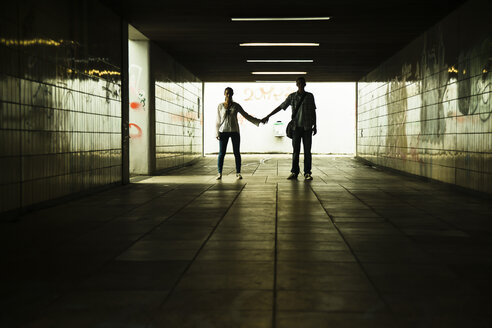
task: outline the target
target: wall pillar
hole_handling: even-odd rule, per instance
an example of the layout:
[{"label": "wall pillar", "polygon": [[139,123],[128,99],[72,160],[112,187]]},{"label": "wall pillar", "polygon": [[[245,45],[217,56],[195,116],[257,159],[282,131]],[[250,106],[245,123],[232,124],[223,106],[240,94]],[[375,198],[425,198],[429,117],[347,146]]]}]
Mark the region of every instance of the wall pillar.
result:
[{"label": "wall pillar", "polygon": [[121,18],[121,56],[122,60],[121,67],[121,116],[122,132],[121,141],[122,153],[121,157],[122,161],[122,184],[129,184],[129,83],[128,79],[129,63],[129,54],[128,31],[128,22]]},{"label": "wall pillar", "polygon": [[130,147],[130,173],[135,174],[148,175],[152,173],[150,156],[151,156],[150,148],[151,144],[150,142],[151,134],[150,128],[151,108],[149,99],[150,93],[150,79],[149,72],[150,58],[149,53],[150,49],[150,45],[149,41],[143,40],[129,40],[129,87],[130,121],[129,125]]}]

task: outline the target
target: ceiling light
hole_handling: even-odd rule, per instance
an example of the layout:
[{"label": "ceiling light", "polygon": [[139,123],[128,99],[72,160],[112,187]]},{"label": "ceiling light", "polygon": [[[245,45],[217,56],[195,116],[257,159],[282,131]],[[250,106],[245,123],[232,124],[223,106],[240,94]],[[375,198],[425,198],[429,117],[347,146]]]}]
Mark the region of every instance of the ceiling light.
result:
[{"label": "ceiling light", "polygon": [[231,21],[309,21],[324,20],[328,20],[332,17],[282,17],[280,18],[231,18]]},{"label": "ceiling light", "polygon": [[252,63],[287,63],[291,62],[300,63],[311,63],[314,61],[311,59],[253,59],[248,59],[247,62]]},{"label": "ceiling light", "polygon": [[262,72],[256,71],[258,72],[251,72],[251,74],[256,75],[303,75],[308,73],[306,72],[270,72]]},{"label": "ceiling light", "polygon": [[319,46],[319,43],[241,43],[240,46]]}]

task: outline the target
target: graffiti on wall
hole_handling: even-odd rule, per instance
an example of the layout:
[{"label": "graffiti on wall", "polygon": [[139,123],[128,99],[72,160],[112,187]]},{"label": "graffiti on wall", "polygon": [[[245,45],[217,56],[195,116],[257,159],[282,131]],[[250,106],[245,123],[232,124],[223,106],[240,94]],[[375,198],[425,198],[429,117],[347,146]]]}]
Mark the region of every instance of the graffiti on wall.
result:
[{"label": "graffiti on wall", "polygon": [[244,96],[243,101],[267,100],[283,101],[289,94],[295,91],[294,87],[289,86],[280,88],[281,87],[271,86],[267,89],[263,87],[252,88],[248,88],[244,89]]},{"label": "graffiti on wall", "polygon": [[460,57],[461,61],[458,70],[458,75],[459,87],[458,91],[459,103],[459,111],[464,115],[469,115],[478,114],[481,121],[485,122],[490,118],[492,110],[491,105],[489,101],[490,97],[492,77],[490,71],[492,64],[492,39],[487,38],[477,47],[468,52],[461,52]]},{"label": "graffiti on wall", "polygon": [[[243,97],[242,101],[247,102],[256,102],[254,101],[262,102],[262,107],[265,101],[275,102],[274,106],[276,107],[288,97],[288,95],[296,91],[296,89],[290,85],[280,86],[270,85],[267,87],[260,86],[256,87],[248,87],[243,90]],[[241,126],[245,124],[247,120],[241,115],[237,115],[238,122]],[[244,108],[249,114],[254,116],[253,113],[248,112],[247,108]]]},{"label": "graffiti on wall", "polygon": [[[413,63],[404,63],[399,74],[390,79],[385,88],[382,107],[374,91],[364,96],[371,100],[360,107],[361,113],[376,108],[383,109],[385,113],[376,114],[374,122],[379,128],[377,135],[380,141],[373,144],[375,154],[396,158],[422,162],[422,154],[427,153],[444,156],[454,156],[454,152],[457,148],[456,139],[453,135],[458,127],[462,131],[476,131],[490,132],[486,126],[480,127],[480,124],[489,120],[492,114],[490,98],[492,81],[491,67],[492,39],[487,38],[466,51],[462,51],[454,57],[445,55],[445,47],[439,29],[437,33],[426,35],[420,58]],[[363,129],[359,128],[360,137],[366,136]],[[458,62],[448,63],[454,58]]]},{"label": "graffiti on wall", "polygon": [[145,116],[140,115],[146,115],[139,112],[145,111],[146,106],[146,100],[144,91],[139,89],[139,85],[142,73],[143,70],[141,66],[135,64],[131,64],[129,68],[129,92],[130,108],[132,111],[130,118],[132,122],[130,124],[130,132],[129,130],[130,141],[141,138],[143,134],[143,131],[139,124],[141,120],[145,120]]},{"label": "graffiti on wall", "polygon": [[129,70],[129,80],[130,102],[130,108],[136,111],[141,110],[145,110],[146,106],[146,98],[144,90],[139,89],[139,85],[142,73],[142,69],[139,65],[131,64]]},{"label": "graffiti on wall", "polygon": [[[180,155],[187,154],[195,154],[201,152],[201,128],[203,121],[200,114],[202,98],[194,95],[195,90],[187,88],[186,84],[182,84],[178,82],[167,82],[164,88],[162,83],[156,83],[156,122],[158,131],[164,129],[168,131],[167,135],[176,137],[173,146],[183,147]],[[170,150],[161,148],[156,150],[158,154],[166,153],[169,154]],[[157,145],[159,146],[159,140]]]},{"label": "graffiti on wall", "polygon": [[139,125],[138,125],[134,123],[130,123],[129,126],[129,137],[132,139],[141,138],[143,133],[142,130]]},{"label": "graffiti on wall", "polygon": [[408,107],[407,102],[407,96],[406,81],[411,73],[411,65],[404,65],[401,79],[395,78],[388,84],[386,92],[386,98],[388,114],[388,123],[386,145],[389,156],[405,159],[407,150],[406,120],[406,116]]},{"label": "graffiti on wall", "polygon": [[444,91],[441,86],[447,84],[447,67],[445,64],[445,49],[442,38],[442,34],[439,29],[436,33],[427,33],[424,38],[424,46],[420,64],[419,76],[421,81],[421,100],[420,115],[421,137],[424,142],[429,142],[433,144],[442,143],[446,129],[444,117],[443,99]]},{"label": "graffiti on wall", "polygon": [[[476,120],[486,122],[492,114],[490,99],[492,76],[490,72],[492,58],[488,55],[492,52],[492,41],[489,37],[475,47],[466,52],[460,52],[457,63],[450,64],[446,62],[444,45],[442,41],[442,35],[438,34],[426,37],[422,54],[420,59],[415,67],[407,63],[403,64],[401,74],[391,80],[387,85],[385,98],[387,111],[386,151],[388,156],[404,159],[409,155],[411,159],[419,161],[419,149],[441,149],[440,153],[446,153],[457,146],[445,141],[446,133],[450,127],[446,127],[447,118],[453,118],[457,124],[477,124]],[[408,104],[407,82],[408,78],[415,79],[420,99],[420,115],[418,123],[421,131],[416,135],[407,136],[405,124],[407,120]],[[465,120],[469,115],[471,120]]]},{"label": "graffiti on wall", "polygon": [[[475,189],[490,191],[490,174],[489,155],[492,150],[490,141],[492,108],[491,103],[492,67],[492,40],[488,20],[476,19],[471,24],[467,17],[474,17],[479,14],[485,18],[490,9],[479,13],[479,6],[486,4],[490,7],[488,2],[482,3],[471,1],[451,18],[447,19],[430,29],[400,52],[362,79],[359,86],[358,133],[357,150],[359,154],[382,165]],[[412,72],[405,85],[405,73],[409,65]],[[380,89],[379,84],[386,84]]]}]

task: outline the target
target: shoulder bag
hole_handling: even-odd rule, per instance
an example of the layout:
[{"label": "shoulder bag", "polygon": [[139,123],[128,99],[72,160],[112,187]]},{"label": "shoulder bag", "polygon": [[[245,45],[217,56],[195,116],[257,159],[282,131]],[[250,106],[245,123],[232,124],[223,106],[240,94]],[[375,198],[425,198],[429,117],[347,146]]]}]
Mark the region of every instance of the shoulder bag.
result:
[{"label": "shoulder bag", "polygon": [[295,124],[294,120],[301,105],[303,101],[305,96],[306,96],[306,92],[305,91],[295,109],[293,111],[292,115],[291,120],[288,124],[286,128],[286,136],[291,139],[293,138],[294,128],[295,130]]}]

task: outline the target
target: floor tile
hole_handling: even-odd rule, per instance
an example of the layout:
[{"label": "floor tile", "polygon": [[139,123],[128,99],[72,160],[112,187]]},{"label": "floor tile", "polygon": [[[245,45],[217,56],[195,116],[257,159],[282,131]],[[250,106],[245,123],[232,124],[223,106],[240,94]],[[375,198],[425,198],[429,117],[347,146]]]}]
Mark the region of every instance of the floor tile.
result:
[{"label": "floor tile", "polygon": [[389,313],[383,302],[375,292],[355,292],[313,291],[305,290],[285,291],[281,290],[277,292],[277,307],[279,311],[314,311],[337,312],[360,312]]},{"label": "floor tile", "polygon": [[133,178],[130,185],[116,187],[60,205],[33,211],[12,222],[3,222],[0,231],[0,254],[7,265],[0,273],[2,304],[1,327],[275,327],[382,327],[490,327],[492,252],[492,207],[489,199],[477,198],[442,185],[371,168],[349,157],[313,156],[313,181],[288,181],[290,155],[243,155],[243,180],[235,181],[233,156],[226,156],[224,180],[215,181],[216,156],[206,156],[193,165],[169,171],[159,176]]}]

